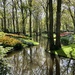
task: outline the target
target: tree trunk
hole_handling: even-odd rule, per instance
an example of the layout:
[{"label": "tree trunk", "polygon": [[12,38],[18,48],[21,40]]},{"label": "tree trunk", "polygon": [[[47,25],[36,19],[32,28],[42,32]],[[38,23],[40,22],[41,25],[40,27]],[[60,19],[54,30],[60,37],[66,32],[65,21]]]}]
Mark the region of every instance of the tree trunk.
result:
[{"label": "tree trunk", "polygon": [[32,6],[32,0],[29,0],[29,4],[30,8],[29,7],[30,17],[29,21],[30,27],[29,29],[30,33],[30,37],[32,37],[32,21],[31,23],[32,19],[31,20],[32,12],[31,10]]},{"label": "tree trunk", "polygon": [[75,33],[75,6],[74,9],[74,18],[73,22],[74,26],[74,35]]},{"label": "tree trunk", "polygon": [[57,0],[57,7],[56,20],[56,49],[60,49],[61,48],[60,37],[60,31],[61,21],[60,23],[61,15],[61,4],[62,0]]},{"label": "tree trunk", "polygon": [[[17,32],[19,35],[19,29],[18,18],[17,7],[16,5],[15,9],[16,15],[16,26]],[[18,0],[16,4],[17,6],[18,2]]]},{"label": "tree trunk", "polygon": [[47,32],[48,34],[48,0],[47,1],[46,12],[46,22]]},{"label": "tree trunk", "polygon": [[1,20],[2,32],[4,30],[3,21],[3,17]]},{"label": "tree trunk", "polygon": [[16,23],[17,33],[19,33],[19,29],[18,20],[17,9],[16,10]]},{"label": "tree trunk", "polygon": [[22,21],[23,33],[24,34],[26,35],[25,23],[24,14],[23,5],[22,4],[22,0],[20,0],[21,6],[21,11],[22,17]]},{"label": "tree trunk", "polygon": [[15,34],[15,25],[14,18],[15,20],[14,13],[14,1],[12,0],[13,5],[12,6],[12,16],[13,28]]},{"label": "tree trunk", "polygon": [[4,32],[6,32],[6,10],[5,12],[6,8],[5,10],[6,6],[5,7],[6,3],[6,0],[3,0],[4,10],[3,8],[4,14]]},{"label": "tree trunk", "polygon": [[48,37],[50,40],[50,50],[54,50],[54,44],[53,31],[53,11],[52,0],[49,0],[49,30]]},{"label": "tree trunk", "polygon": [[9,29],[10,25],[9,27],[10,23],[10,19],[8,19],[8,31],[9,33]]}]

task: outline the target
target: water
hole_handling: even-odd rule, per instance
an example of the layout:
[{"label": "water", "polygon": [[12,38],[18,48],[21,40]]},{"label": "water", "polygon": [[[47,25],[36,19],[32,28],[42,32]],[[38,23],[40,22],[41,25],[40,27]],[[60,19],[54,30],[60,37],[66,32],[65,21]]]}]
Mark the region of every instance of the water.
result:
[{"label": "water", "polygon": [[57,75],[59,75],[59,71],[60,73],[60,75],[75,75],[75,60],[70,59],[56,56],[50,54],[45,51],[48,50],[49,46],[48,45],[48,40],[45,38],[41,38],[37,37],[39,38],[33,40],[37,41],[36,40],[40,43],[39,46],[29,47],[31,48],[26,48],[21,51],[12,52],[11,54],[8,54],[8,58],[7,56],[6,61],[9,67],[10,67],[9,72],[7,70],[7,74],[0,74],[1,75],[53,75],[51,74],[56,75],[57,72]]}]

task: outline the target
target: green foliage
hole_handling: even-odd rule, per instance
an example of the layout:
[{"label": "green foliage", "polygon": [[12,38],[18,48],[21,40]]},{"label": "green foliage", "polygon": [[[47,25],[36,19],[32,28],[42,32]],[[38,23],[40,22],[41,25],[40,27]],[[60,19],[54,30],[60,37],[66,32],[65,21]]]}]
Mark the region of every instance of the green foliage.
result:
[{"label": "green foliage", "polygon": [[19,39],[22,43],[27,45],[30,46],[35,46],[40,44],[37,42],[32,41],[34,40],[28,40],[20,38]]},{"label": "green foliage", "polygon": [[10,71],[10,67],[7,65],[5,60],[0,59],[0,75],[8,75],[6,74],[10,75],[9,74],[11,75]]},{"label": "green foliage", "polygon": [[0,59],[4,57],[8,51],[12,49],[12,47],[8,47],[4,48],[3,46],[0,46]]},{"label": "green foliage", "polygon": [[57,55],[66,57],[70,58],[75,59],[75,44],[73,44],[66,46],[62,46],[62,49],[53,51],[51,52]]},{"label": "green foliage", "polygon": [[63,45],[67,45],[75,43],[74,42],[74,36],[71,34],[67,34],[69,35],[66,35],[62,37],[61,38],[61,42]]},{"label": "green foliage", "polygon": [[0,37],[2,37],[6,35],[4,32],[0,32]]},{"label": "green foliage", "polygon": [[66,37],[62,37],[61,39],[61,43],[64,45],[69,45],[69,39]]}]

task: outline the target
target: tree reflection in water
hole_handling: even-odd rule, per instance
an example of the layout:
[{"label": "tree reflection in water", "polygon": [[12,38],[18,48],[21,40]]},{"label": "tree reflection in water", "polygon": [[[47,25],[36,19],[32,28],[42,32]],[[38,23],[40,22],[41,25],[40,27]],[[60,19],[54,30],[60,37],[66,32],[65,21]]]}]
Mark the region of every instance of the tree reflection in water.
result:
[{"label": "tree reflection in water", "polygon": [[64,58],[59,57],[54,55],[51,55],[44,50],[46,50],[48,46],[47,45],[47,41],[48,43],[47,39],[43,38],[40,38],[36,40],[41,43],[39,44],[41,45],[37,46],[28,48],[26,48],[22,51],[16,54],[11,57],[10,56],[8,60],[7,61],[7,62],[12,65],[11,72],[12,74],[10,75],[74,75],[75,73],[75,66],[74,68],[75,64],[75,61],[70,59]]}]

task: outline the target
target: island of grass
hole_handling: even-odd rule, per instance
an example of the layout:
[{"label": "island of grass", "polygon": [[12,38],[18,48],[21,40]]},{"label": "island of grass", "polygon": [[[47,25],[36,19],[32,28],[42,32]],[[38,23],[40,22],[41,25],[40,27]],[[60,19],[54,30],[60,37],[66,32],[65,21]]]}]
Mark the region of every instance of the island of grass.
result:
[{"label": "island of grass", "polygon": [[[8,52],[11,48],[12,50],[22,50],[24,47],[36,46],[40,44],[39,43],[29,39],[28,37],[22,35],[17,35],[17,34],[9,34],[9,33],[0,32],[0,53],[2,53],[2,51],[4,51],[3,53],[5,53]],[[7,49],[6,51],[5,49]],[[5,51],[4,50],[5,50]]]},{"label": "island of grass", "polygon": [[70,58],[75,59],[75,42],[74,38],[75,40],[75,35],[72,34],[74,33],[69,32],[65,32],[60,34],[61,38],[62,49],[61,47],[61,49],[52,51],[51,53],[58,55],[62,57]]},{"label": "island of grass", "polygon": [[55,54],[59,56],[68,58],[75,59],[75,44],[70,44],[72,45],[62,46],[63,47],[59,50],[55,50],[51,52],[51,53]]}]

